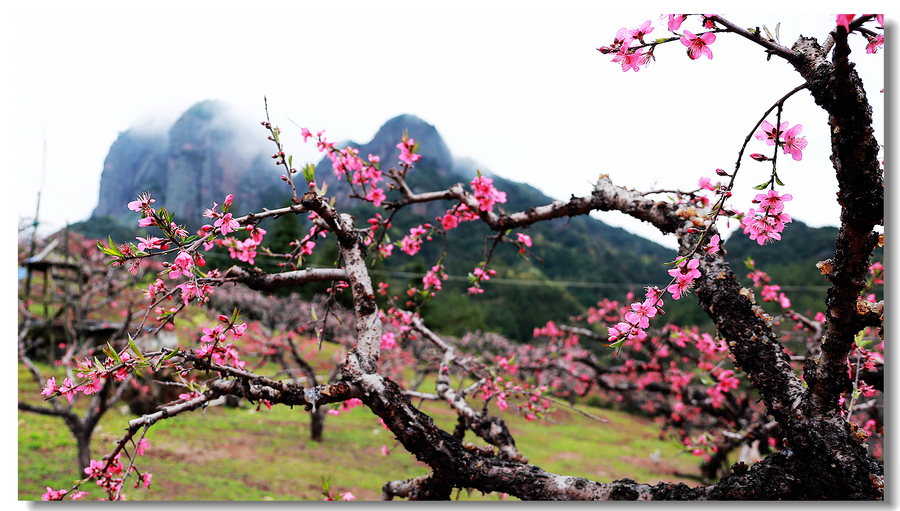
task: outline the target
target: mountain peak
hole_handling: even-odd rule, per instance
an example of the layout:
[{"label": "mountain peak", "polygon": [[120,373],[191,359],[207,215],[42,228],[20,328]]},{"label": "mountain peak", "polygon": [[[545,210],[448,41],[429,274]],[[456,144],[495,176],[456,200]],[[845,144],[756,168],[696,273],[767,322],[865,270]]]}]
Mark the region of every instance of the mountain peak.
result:
[{"label": "mountain peak", "polygon": [[452,154],[435,127],[414,115],[408,114],[401,114],[385,122],[379,129],[371,141],[359,149],[380,156],[383,162],[395,162],[399,160],[400,151],[396,146],[400,141],[405,130],[416,143],[420,143],[419,150],[423,160],[428,160],[437,167],[438,172],[445,174],[451,172],[453,167],[453,159]]}]

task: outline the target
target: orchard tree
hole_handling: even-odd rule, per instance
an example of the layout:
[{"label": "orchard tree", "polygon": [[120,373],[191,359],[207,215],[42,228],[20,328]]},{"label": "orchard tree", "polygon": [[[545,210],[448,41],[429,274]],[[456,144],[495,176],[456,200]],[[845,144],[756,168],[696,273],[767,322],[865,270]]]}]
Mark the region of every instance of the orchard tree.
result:
[{"label": "orchard tree", "polygon": [[[143,305],[142,295],[133,289],[146,272],[136,260],[126,267],[108,265],[108,259],[97,247],[95,242],[75,233],[61,231],[45,246],[44,253],[65,253],[65,261],[44,269],[45,274],[68,268],[71,276],[57,275],[53,279],[45,278],[40,297],[33,293],[23,296],[19,303],[18,359],[28,370],[34,380],[45,387],[46,403],[39,404],[29,401],[19,401],[18,410],[60,418],[76,440],[79,472],[91,465],[90,439],[101,417],[121,401],[150,392],[147,379],[124,370],[114,372],[74,391],[85,363],[92,371],[95,357],[104,357],[105,363],[95,362],[100,367],[113,365],[116,360],[103,354],[126,349],[130,338],[128,332],[137,324],[144,324],[134,315]],[[63,368],[66,375],[46,377],[39,366],[41,361]],[[76,407],[79,399],[91,401],[80,415]],[[24,259],[25,250],[20,250],[20,257]]]},{"label": "orchard tree", "polygon": [[[61,390],[48,383],[45,395],[74,394],[113,374],[163,364],[184,374],[207,371],[217,376],[197,383],[180,401],[130,421],[125,435],[108,455],[92,462],[87,474],[116,499],[134,468],[141,482],[137,446],[153,423],[199,407],[222,395],[234,395],[268,405],[302,406],[312,412],[328,404],[359,401],[381,420],[404,448],[432,470],[417,478],[385,482],[382,498],[449,499],[454,488],[469,488],[537,500],[883,499],[883,465],[867,450],[865,429],[852,420],[862,407],[860,396],[876,392],[883,338],[883,301],[875,302],[865,294],[874,249],[883,245],[883,170],[866,91],[849,58],[848,37],[866,37],[870,54],[883,43],[883,15],[840,15],[823,43],[804,36],[787,48],[765,30],[743,28],[718,15],[672,14],[666,27],[653,27],[649,21],[634,29],[620,29],[611,45],[598,48],[627,72],[650,64],[658,51],[683,45],[690,59],[713,58],[711,47],[719,36],[739,37],[792,66],[804,81],[764,111],[738,148],[735,167],[715,172],[725,180],[717,185],[701,179],[701,189],[674,194],[643,193],[614,184],[606,174],[599,177],[591,194],[510,213],[499,209],[507,197],[484,175],[439,191],[413,192],[406,179],[419,158],[417,142],[406,135],[399,141],[400,161],[384,170],[377,156],[360,154],[353,147],[337,148],[320,132],[301,130],[333,163],[327,179],[310,164],[297,169],[283,148],[278,127],[263,123],[277,149],[273,157],[291,194],[292,205],[235,217],[229,197],[205,211],[211,222],[190,236],[148,192],[127,205],[140,216],[139,225],[159,227],[163,237],[140,240],[142,246],[101,246],[117,265],[152,257],[173,256],[147,296],[177,292],[183,304],[204,303],[214,293],[226,293],[231,282],[259,290],[331,281],[331,293],[351,293],[354,337],[332,381],[308,385],[264,376],[247,368],[233,342],[248,331],[237,310],[204,330],[198,347],[142,352],[132,345],[113,354],[114,364],[84,368],[81,380]],[[467,222],[481,222],[493,230],[486,256],[471,270],[469,294],[484,293],[492,278],[491,255],[498,250],[539,251],[522,229],[541,221],[614,210],[649,223],[679,241],[678,257],[667,271],[670,281],[622,304],[605,301],[584,316],[589,326],[604,325],[606,329],[548,325],[536,333],[550,342],[479,358],[428,328],[416,310],[440,293],[445,275],[441,257],[417,286],[396,292],[373,283],[368,268],[377,258],[414,256],[424,244]],[[536,417],[567,391],[584,394],[588,385],[645,403],[640,393],[668,393],[659,405],[676,427],[721,430],[749,438],[776,439],[770,454],[750,466],[738,462],[717,483],[692,488],[680,483],[642,484],[629,479],[603,482],[548,472],[527,462],[501,418],[489,416],[476,400],[494,400],[503,409],[514,397],[521,412]],[[841,215],[834,256],[818,265],[831,284],[821,316],[811,319],[789,309],[788,298],[759,276],[760,296],[783,307],[782,321],[801,325],[806,353],[793,357],[786,350],[781,332],[725,260],[717,220],[739,220],[745,234],[762,245],[788,235],[790,194],[780,193],[779,169],[801,158],[808,143],[795,119],[785,120],[786,103],[803,89],[827,112]],[[266,233],[258,226],[261,219],[305,214],[312,224],[309,233],[295,243],[284,272],[269,274],[253,268],[203,272],[196,262],[216,244],[228,247],[233,257],[251,265]],[[443,431],[409,399],[423,393],[406,388],[387,362],[395,350],[417,354],[438,373],[433,394],[459,412],[459,422],[454,432]],[[667,302],[695,297],[715,325],[715,335],[672,325],[656,326]],[[448,205],[444,214],[392,241],[389,223],[411,205],[439,201]],[[752,205],[731,204],[731,196],[746,156],[771,170]],[[333,207],[325,181],[347,179],[351,196],[382,210],[363,224]],[[605,367],[579,350],[578,342],[594,337],[611,347],[627,370]],[[328,241],[339,247],[338,265],[327,269],[304,267],[303,260]],[[695,392],[688,367],[695,366],[708,380]],[[80,483],[69,489],[47,491],[44,498],[63,498],[79,489]],[[698,451],[721,440],[713,435],[689,443]],[[469,431],[491,445],[481,448],[462,440]],[[466,388],[450,385],[452,375],[474,382]],[[326,320],[312,318],[318,336],[326,329]],[[498,377],[498,370],[521,377],[517,383]],[[375,295],[383,293],[389,305],[380,309]],[[652,40],[648,34],[658,29],[671,34]],[[743,385],[754,393],[735,393]],[[163,321],[178,311],[160,314]]]}]

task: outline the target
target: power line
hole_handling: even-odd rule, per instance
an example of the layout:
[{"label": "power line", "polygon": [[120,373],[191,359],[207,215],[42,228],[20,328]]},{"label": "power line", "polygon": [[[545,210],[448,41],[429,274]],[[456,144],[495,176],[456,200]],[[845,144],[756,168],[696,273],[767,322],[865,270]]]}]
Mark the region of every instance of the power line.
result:
[{"label": "power line", "polygon": [[[615,282],[550,280],[541,280],[499,277],[491,277],[489,282],[504,285],[532,286],[550,286],[584,288],[594,288],[641,289],[658,284]],[[370,269],[369,274],[401,279],[423,278],[425,273],[380,270]],[[779,288],[784,291],[815,292],[823,292],[828,290],[830,286],[818,286],[786,285]],[[445,274],[448,281],[470,282],[467,276]],[[320,267],[331,267],[324,265]]]}]

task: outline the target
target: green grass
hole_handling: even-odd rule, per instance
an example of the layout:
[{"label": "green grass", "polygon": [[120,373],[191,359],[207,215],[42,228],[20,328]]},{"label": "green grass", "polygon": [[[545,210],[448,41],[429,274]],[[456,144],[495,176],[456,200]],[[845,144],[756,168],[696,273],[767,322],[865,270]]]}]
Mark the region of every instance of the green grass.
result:
[{"label": "green grass", "polygon": [[[137,459],[137,469],[154,474],[151,489],[126,488],[128,500],[321,500],[321,478],[330,478],[333,493],[351,490],[360,499],[379,499],[383,482],[425,475],[431,471],[402,449],[369,411],[361,406],[343,415],[326,417],[323,443],[310,441],[308,431],[309,415],[300,408],[275,407],[271,409],[209,407],[205,413],[199,410],[157,423],[148,432],[149,447],[146,456]],[[652,484],[660,480],[692,482],[672,474],[697,472],[696,457],[680,455],[677,444],[659,439],[658,427],[650,421],[609,410],[587,409],[591,413],[609,419],[608,424],[598,423],[571,411],[559,410],[553,417],[564,424],[526,420],[513,414],[503,414],[520,450],[533,463],[551,472],[608,482],[625,477]],[[77,477],[74,440],[59,418],[20,412],[18,418],[19,500],[37,500],[48,485],[56,489],[70,486]],[[92,455],[96,458],[111,450],[131,416],[118,409],[106,414],[92,439]],[[455,414],[442,403],[424,403],[423,407],[442,428],[451,430],[455,422]],[[20,372],[20,397],[39,403],[39,387]],[[460,500],[496,500],[499,496],[461,491]],[[90,499],[103,496],[94,483],[87,483],[81,488],[90,492]],[[661,461],[653,463],[649,455],[659,449]],[[388,457],[379,453],[383,443],[392,449]],[[470,433],[465,440],[481,445],[482,441]]]}]

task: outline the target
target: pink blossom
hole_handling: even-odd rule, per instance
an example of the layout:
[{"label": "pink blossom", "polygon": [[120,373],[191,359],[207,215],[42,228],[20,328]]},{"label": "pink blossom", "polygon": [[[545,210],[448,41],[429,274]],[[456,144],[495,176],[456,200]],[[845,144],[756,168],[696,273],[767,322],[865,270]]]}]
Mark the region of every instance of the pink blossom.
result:
[{"label": "pink blossom", "polygon": [[777,285],[764,285],[761,291],[761,295],[764,301],[773,301],[777,300],[777,296],[778,292],[781,288]]},{"label": "pink blossom", "polygon": [[380,347],[381,350],[390,350],[397,346],[394,332],[387,332],[382,335]]},{"label": "pink blossom", "polygon": [[795,161],[800,161],[802,158],[802,151],[808,144],[806,138],[798,136],[802,130],[802,125],[798,124],[791,128],[785,133],[783,142],[784,146],[784,154],[790,153],[792,157]]},{"label": "pink blossom", "polygon": [[781,136],[787,129],[790,124],[786,121],[781,124],[780,129],[776,130],[774,126],[767,121],[763,121],[760,131],[755,134],[755,138],[761,141],[765,141],[767,145],[775,145],[776,141],[780,141]]},{"label": "pink blossom", "polygon": [[387,447],[384,443],[381,448],[381,453],[383,456],[387,456],[389,452]]},{"label": "pink blossom", "polygon": [[235,231],[240,228],[240,224],[234,219],[231,213],[227,213],[220,218],[215,221],[214,224],[215,227],[219,227],[222,235],[225,235],[231,232]]},{"label": "pink blossom", "polygon": [[215,210],[218,205],[215,201],[212,208],[208,208],[204,210],[204,212],[202,216],[206,218],[215,218],[219,216],[221,214],[216,211]]},{"label": "pink blossom", "polygon": [[649,64],[649,56],[643,53],[643,48],[638,48],[633,50],[628,48],[628,43],[622,46],[612,60],[614,62],[619,63],[622,67],[623,72],[626,72],[631,69],[638,73],[640,66]]},{"label": "pink blossom", "polygon": [[409,234],[404,237],[401,241],[401,250],[411,256],[416,254],[421,248],[422,242],[420,236],[428,231],[421,225],[411,229]]},{"label": "pink blossom", "polygon": [[189,233],[184,229],[183,228],[178,226],[173,222],[171,222],[170,225],[170,229],[176,236],[187,237]]},{"label": "pink blossom", "polygon": [[217,325],[212,328],[203,328],[204,335],[200,338],[202,342],[207,342],[211,343],[224,340],[225,338],[224,327],[221,325]]},{"label": "pink blossom", "polygon": [[630,30],[628,34],[631,38],[640,40],[642,43],[644,42],[643,37],[653,31],[655,27],[650,27],[652,21],[648,20],[641,24],[638,28]]},{"label": "pink blossom", "polygon": [[[433,287],[436,290],[440,290],[442,285],[441,278],[438,277],[441,273],[443,269],[443,265],[435,265],[429,270],[423,278],[424,289],[426,290]],[[448,276],[443,275],[444,279]]]},{"label": "pink blossom", "polygon": [[415,153],[415,143],[414,139],[411,138],[403,140],[395,146],[401,150],[399,158],[402,162],[408,165],[412,165],[420,159],[421,155]]},{"label": "pink blossom", "polygon": [[865,51],[869,54],[875,54],[884,44],[884,34],[880,34],[874,38],[870,38]]},{"label": "pink blossom", "polygon": [[752,202],[760,204],[760,209],[770,214],[779,214],[783,212],[784,208],[784,202],[792,200],[792,194],[787,194],[781,195],[775,190],[770,190],[765,194],[757,194]]},{"label": "pink blossom", "polygon": [[47,380],[47,382],[45,386],[40,395],[51,396],[56,392],[58,388],[56,382],[56,377],[52,377]]},{"label": "pink blossom", "polygon": [[152,473],[148,473],[144,472],[146,473],[141,474],[138,479],[135,483],[135,487],[136,489],[141,482],[145,488],[150,488],[152,476]]},{"label": "pink blossom", "polygon": [[716,233],[710,240],[708,245],[703,249],[709,254],[713,254],[717,253],[720,249],[720,236]]},{"label": "pink blossom", "polygon": [[59,392],[65,396],[70,403],[74,399],[75,390],[74,382],[70,378],[66,377],[63,381],[63,385],[58,388]]},{"label": "pink blossom", "polygon": [[523,233],[517,233],[517,238],[519,242],[524,244],[525,246],[530,247],[532,246],[532,242],[531,237]]},{"label": "pink blossom", "polygon": [[191,269],[194,265],[194,261],[188,253],[184,251],[180,251],[173,264],[169,275],[170,279],[174,279],[183,274],[186,278],[191,275]]},{"label": "pink blossom", "polygon": [[470,183],[475,197],[479,203],[479,207],[481,211],[491,211],[494,203],[505,203],[507,199],[506,193],[497,190],[493,185],[493,179],[479,175],[474,178]]},{"label": "pink blossom", "polygon": [[760,246],[770,241],[782,239],[780,233],[784,228],[784,225],[793,221],[787,214],[767,214],[761,211],[758,216],[752,207],[741,221],[744,234],[748,234],[751,240],[756,240]]},{"label": "pink blossom", "polygon": [[139,241],[138,246],[138,250],[143,251],[163,247],[163,240],[152,236],[147,237],[149,238],[135,237]]},{"label": "pink blossom", "polygon": [[713,54],[707,45],[714,43],[716,38],[715,34],[708,32],[698,36],[689,31],[685,30],[680,40],[684,46],[688,47],[687,54],[691,59],[698,59],[705,54],[709,59],[713,59]]},{"label": "pink blossom", "polygon": [[438,219],[440,222],[444,230],[447,231],[457,227],[459,223],[459,218],[451,213],[448,213]]},{"label": "pink blossom", "polygon": [[502,411],[507,409],[508,408],[508,404],[506,400],[506,394],[502,392],[497,394],[497,404],[498,408]]},{"label": "pink blossom", "polygon": [[46,487],[46,492],[42,494],[41,499],[45,501],[61,501],[67,492],[67,489],[52,490],[50,486]]},{"label": "pink blossom", "polygon": [[373,187],[366,195],[366,199],[372,202],[375,207],[380,207],[382,202],[386,199],[386,195],[382,189]]},{"label": "pink blossom", "polygon": [[156,200],[150,198],[150,192],[145,192],[140,195],[137,200],[129,202],[127,205],[128,209],[138,212],[143,211],[150,211],[150,204],[156,202]]},{"label": "pink blossom", "polygon": [[618,30],[613,42],[612,45],[613,48],[617,48],[623,46],[628,46],[633,39],[628,28],[623,27]]},{"label": "pink blossom", "polygon": [[849,34],[850,28],[849,30],[849,25],[852,21],[854,17],[854,14],[838,14],[836,17],[836,23],[838,27],[843,26]]},{"label": "pink blossom", "polygon": [[255,243],[260,244],[263,238],[263,237],[267,232],[266,230],[256,226],[248,226],[248,228],[251,232],[251,237]]},{"label": "pink blossom", "polygon": [[699,263],[699,259],[694,258],[689,261],[683,260],[677,268],[667,271],[671,276],[675,277],[676,282],[668,286],[667,290],[672,294],[674,299],[678,300],[685,291],[690,288],[694,280],[702,275],[698,269]]},{"label": "pink blossom", "polygon": [[644,329],[649,328],[649,319],[654,317],[657,314],[656,299],[648,299],[643,302],[635,302],[631,304],[631,310],[625,314],[625,320],[632,325]]},{"label": "pink blossom", "polygon": [[784,293],[780,293],[778,299],[778,301],[782,308],[786,308],[784,309],[790,308],[791,304],[790,300],[788,298]]},{"label": "pink blossom", "polygon": [[86,395],[94,394],[100,391],[104,384],[104,379],[98,377],[92,376],[88,383],[82,385],[77,388],[80,390]]},{"label": "pink blossom", "polygon": [[682,23],[686,20],[687,16],[686,14],[668,14],[668,30],[672,32],[676,31],[680,28]]},{"label": "pink blossom", "polygon": [[138,455],[143,456],[145,450],[148,445],[148,441],[146,438],[142,438],[138,444],[136,448],[136,451]]}]

